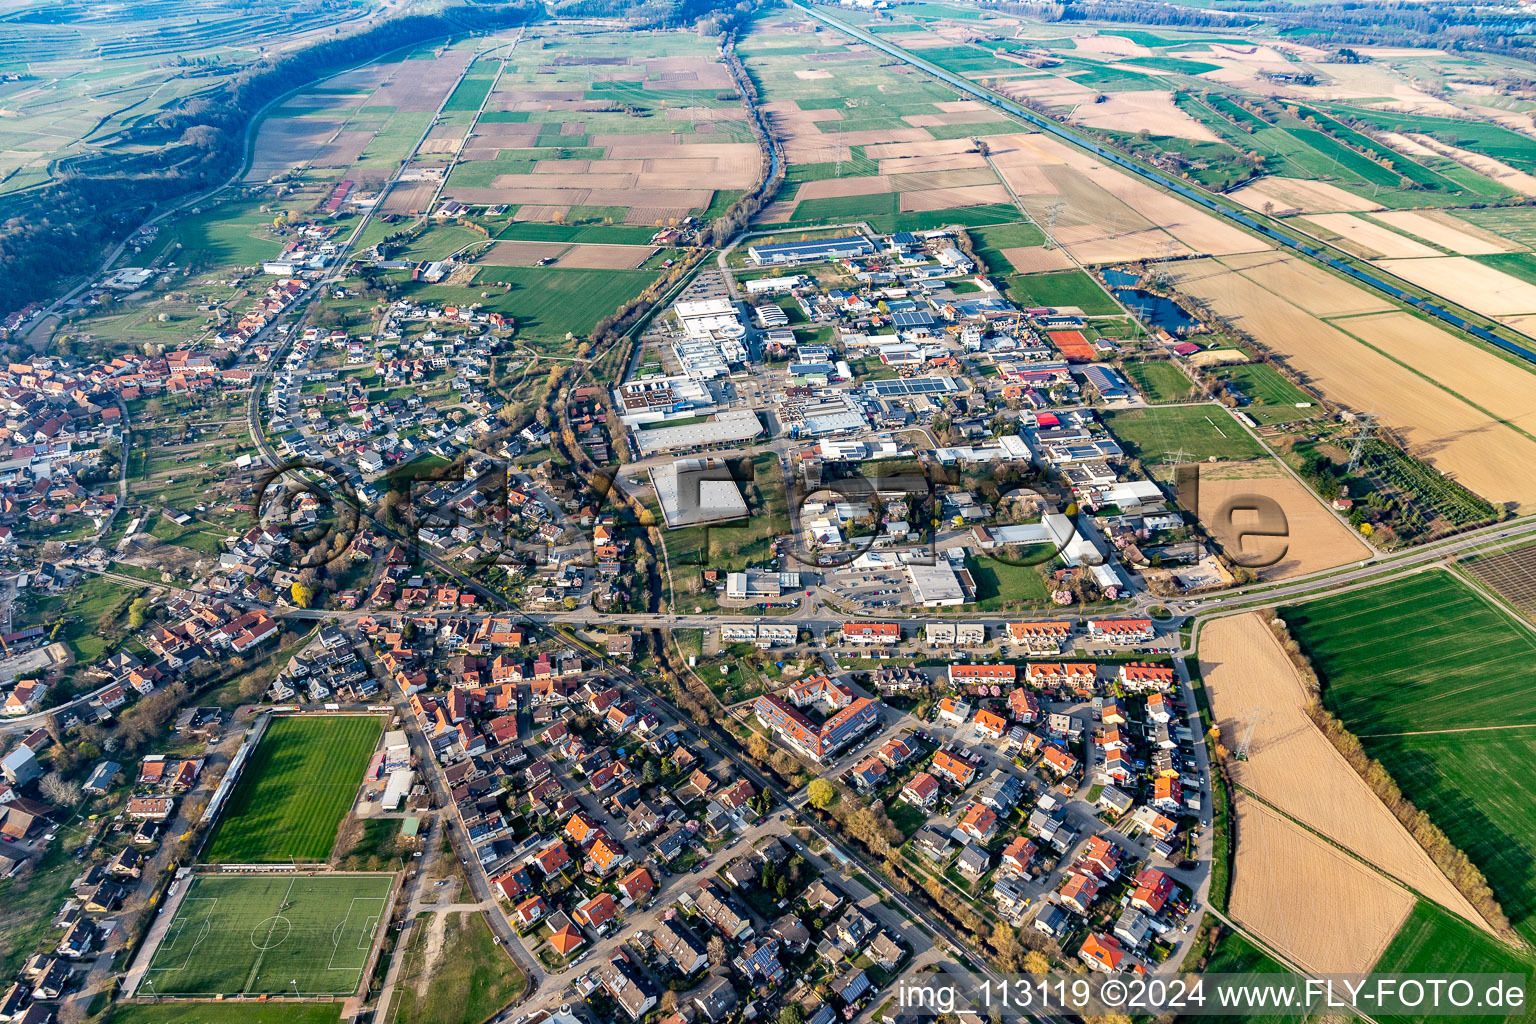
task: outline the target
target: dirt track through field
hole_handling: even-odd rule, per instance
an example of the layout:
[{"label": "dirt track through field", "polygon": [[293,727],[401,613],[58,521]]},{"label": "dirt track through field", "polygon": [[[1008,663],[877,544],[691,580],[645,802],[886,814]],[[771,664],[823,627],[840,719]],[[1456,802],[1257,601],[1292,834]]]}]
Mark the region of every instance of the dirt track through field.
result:
[{"label": "dirt track through field", "polygon": [[[1235,751],[1251,720],[1253,730],[1249,760],[1228,762],[1233,782],[1336,842],[1445,908],[1486,929],[1487,925],[1313,723],[1304,708],[1304,686],[1272,631],[1257,612],[1214,619],[1202,627],[1199,638],[1201,676],[1226,749]],[[1237,850],[1241,861],[1250,838],[1240,829]]]}]

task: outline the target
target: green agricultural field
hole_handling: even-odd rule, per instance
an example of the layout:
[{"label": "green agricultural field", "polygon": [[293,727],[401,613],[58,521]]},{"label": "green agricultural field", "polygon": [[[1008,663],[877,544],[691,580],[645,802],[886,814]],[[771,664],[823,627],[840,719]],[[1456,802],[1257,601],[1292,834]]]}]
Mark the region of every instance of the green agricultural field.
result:
[{"label": "green agricultural field", "polygon": [[[1362,736],[1366,751],[1380,761],[1414,802],[1483,873],[1505,913],[1517,931],[1529,941],[1536,941],[1536,811],[1527,795],[1528,781],[1536,770],[1536,734],[1529,728],[1494,729],[1490,731],[1446,732],[1420,735]],[[1438,723],[1429,717],[1419,721],[1420,729],[1434,729]],[[1529,672],[1517,682],[1528,692],[1533,680]],[[1507,697],[1505,704],[1529,706],[1531,701]],[[1364,733],[1368,725],[1355,726]]]},{"label": "green agricultural field", "polygon": [[171,258],[195,271],[220,267],[252,266],[277,257],[282,251],[282,242],[274,237],[271,230],[274,212],[261,212],[261,202],[227,203],[200,214],[177,220],[168,233],[168,241],[181,247]]},{"label": "green agricultural field", "polygon": [[1323,681],[1325,705],[1361,735],[1469,728],[1489,725],[1536,725],[1536,697],[1523,696],[1536,680],[1536,638],[1502,609],[1446,572],[1431,570],[1367,589],[1281,610]]},{"label": "green agricultural field", "polygon": [[1103,412],[1104,423],[1130,455],[1149,463],[1169,461],[1168,456],[1179,451],[1187,453],[1184,461],[1203,461],[1210,458],[1233,460],[1265,458],[1265,451],[1221,405],[1208,404],[1111,411]]},{"label": "green agricultural field", "polygon": [[792,218],[794,222],[840,222],[855,221],[876,216],[894,216],[898,211],[899,194],[893,193],[880,193],[872,195],[836,197],[804,200],[796,205]]},{"label": "green agricultural field", "polygon": [[1189,398],[1194,385],[1178,366],[1168,361],[1143,362],[1139,361],[1127,361],[1123,365],[1126,376],[1132,380],[1148,401],[1156,403],[1176,402]]},{"label": "green agricultural field", "polygon": [[262,875],[214,875],[195,877],[151,963],[142,994],[167,995],[273,994],[346,995],[356,992],[386,906],[393,881],[392,874],[282,874]]},{"label": "green agricultural field", "polygon": [[[1250,404],[1243,406],[1240,411],[1262,425],[1288,423],[1316,417],[1323,411],[1317,399],[1294,384],[1273,367],[1262,363],[1253,363],[1211,368],[1209,372],[1216,377],[1231,384],[1250,399]],[[1311,408],[1297,408],[1297,403],[1311,403]]]},{"label": "green agricultural field", "polygon": [[649,271],[486,266],[479,270],[472,286],[418,285],[408,291],[413,299],[454,304],[483,303],[486,308],[514,317],[519,337],[546,342],[560,341],[566,333],[588,334],[598,321],[616,312],[623,305],[644,291],[656,277]]},{"label": "green agricultural field", "polygon": [[1012,248],[1041,246],[1045,241],[1044,233],[1032,223],[1014,223],[975,228],[968,230],[974,252],[983,262],[990,273],[1000,275],[1010,274],[1013,268],[1001,250]]},{"label": "green agricultural field", "polygon": [[[1374,967],[1374,972],[1410,974],[1508,973],[1525,975],[1528,979],[1536,968],[1536,963],[1528,951],[1523,952],[1506,945],[1429,901],[1420,900]],[[1432,1018],[1428,1016],[1377,1018],[1392,1024],[1419,1024]],[[1515,1021],[1536,1019],[1536,1010],[1528,1006],[1525,1013],[1512,1015],[1506,1019]]]},{"label": "green agricultural field", "polygon": [[1121,313],[1120,309],[1096,281],[1085,272],[1078,270],[1063,271],[1010,277],[1007,289],[1010,298],[1025,307],[1078,307],[1088,316]]},{"label": "green agricultural field", "polygon": [[382,732],[382,720],[369,716],[275,717],[250,757],[209,842],[204,859],[211,863],[267,863],[293,860],[315,862],[328,858],[340,824],[352,805],[370,757]]},{"label": "green agricultural field", "polygon": [[1322,679],[1324,704],[1361,738],[1367,753],[1382,763],[1404,791],[1482,871],[1514,927],[1528,939],[1536,939],[1536,810],[1525,794],[1526,782],[1536,770],[1536,670],[1536,637],[1493,602],[1443,570],[1433,570],[1353,593],[1280,610]]},{"label": "green agricultural field", "polygon": [[[1034,564],[1018,565],[983,556],[967,557],[965,563],[976,584],[976,602],[979,608],[988,611],[1024,603],[1047,603],[1050,599],[1045,580]],[[1024,551],[1020,559],[1043,558],[1050,560],[1051,550],[1049,545],[1037,545]]]},{"label": "green agricultural field", "polygon": [[1536,208],[1498,208],[1490,207],[1481,209],[1456,210],[1456,217],[1522,245],[1536,247]]},{"label": "green agricultural field", "polygon": [[[1236,932],[1224,931],[1204,968],[1205,973],[1216,974],[1289,974],[1288,969]],[[1294,1024],[1303,1018],[1282,1015],[1253,1013],[1226,1015],[1213,1019],[1229,1024]]]},{"label": "green agricultural field", "polygon": [[108,1019],[109,1024],[335,1024],[340,1018],[341,1004],[326,1002],[181,1002],[168,1001],[153,1003],[117,1003]]}]

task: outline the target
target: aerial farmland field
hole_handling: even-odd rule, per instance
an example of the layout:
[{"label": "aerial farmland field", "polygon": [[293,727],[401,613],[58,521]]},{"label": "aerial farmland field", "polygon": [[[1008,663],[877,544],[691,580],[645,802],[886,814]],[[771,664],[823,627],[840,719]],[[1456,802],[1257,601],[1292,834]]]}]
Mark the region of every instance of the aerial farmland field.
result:
[{"label": "aerial farmland field", "polygon": [[1536,853],[1536,811],[1520,796],[1521,780],[1536,770],[1536,699],[1531,699],[1536,637],[1508,613],[1443,570],[1432,570],[1363,590],[1281,610],[1322,679],[1324,702],[1364,743],[1366,752],[1383,763],[1402,789],[1481,869],[1515,928],[1528,938],[1536,934],[1536,877],[1529,868]]}]

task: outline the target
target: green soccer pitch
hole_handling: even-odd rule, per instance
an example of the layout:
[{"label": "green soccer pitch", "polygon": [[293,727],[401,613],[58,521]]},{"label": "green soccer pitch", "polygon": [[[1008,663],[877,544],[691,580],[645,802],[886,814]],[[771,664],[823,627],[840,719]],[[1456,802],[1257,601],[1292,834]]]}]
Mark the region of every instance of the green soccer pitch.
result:
[{"label": "green soccer pitch", "polygon": [[348,995],[356,991],[385,909],[394,876],[386,874],[352,875],[320,875],[279,873],[258,875],[216,875],[196,877],[154,955],[139,994],[148,996],[244,994]]},{"label": "green soccer pitch", "polygon": [[384,727],[378,716],[306,716],[273,718],[235,786],[202,858],[205,862],[242,864],[293,861],[320,862],[329,857],[340,824],[354,802],[364,774]]}]

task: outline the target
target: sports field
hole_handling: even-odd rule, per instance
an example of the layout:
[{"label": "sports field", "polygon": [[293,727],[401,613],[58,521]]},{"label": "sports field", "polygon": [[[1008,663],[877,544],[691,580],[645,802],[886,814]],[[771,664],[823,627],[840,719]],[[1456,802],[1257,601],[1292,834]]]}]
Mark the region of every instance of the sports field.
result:
[{"label": "sports field", "polygon": [[[1250,363],[1223,368],[1213,371],[1216,376],[1231,383],[1251,400],[1252,404],[1242,410],[1259,422],[1265,424],[1306,418],[1318,412],[1315,399],[1292,383],[1273,367],[1262,363]],[[1296,409],[1296,403],[1313,403],[1315,407],[1308,409]]]},{"label": "sports field", "polygon": [[1525,792],[1536,765],[1536,638],[1510,615],[1448,573],[1437,569],[1346,595],[1280,610],[1323,680],[1325,704],[1361,739],[1368,754],[1382,763],[1405,793],[1481,870],[1515,929],[1528,939],[1536,939],[1536,811]]},{"label": "sports field", "polygon": [[287,873],[264,875],[215,875],[195,878],[150,965],[141,995],[289,994],[346,995],[356,991],[385,908],[393,879],[392,875],[314,875]]},{"label": "sports field", "polygon": [[275,717],[250,758],[218,822],[203,859],[210,863],[260,863],[290,861],[322,862],[329,856],[340,824],[352,805],[365,769],[382,732],[382,719],[369,716],[339,716],[331,717]]},{"label": "sports field", "polygon": [[1265,458],[1264,450],[1222,406],[1213,405],[1176,406],[1103,412],[1103,418],[1107,427],[1131,455],[1149,463],[1172,462],[1170,456],[1181,451],[1185,454],[1180,461],[1187,462],[1212,458],[1237,460]]}]

